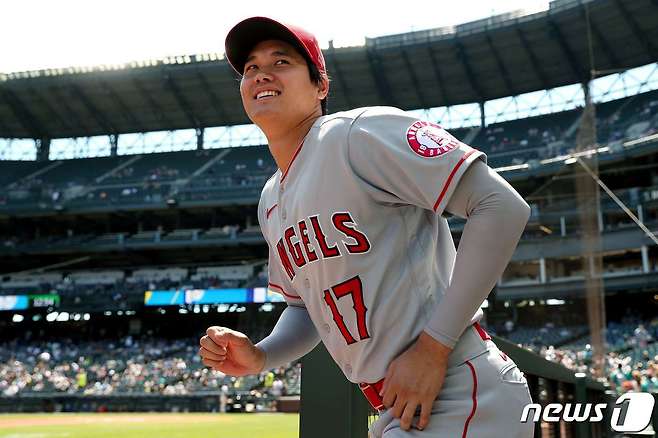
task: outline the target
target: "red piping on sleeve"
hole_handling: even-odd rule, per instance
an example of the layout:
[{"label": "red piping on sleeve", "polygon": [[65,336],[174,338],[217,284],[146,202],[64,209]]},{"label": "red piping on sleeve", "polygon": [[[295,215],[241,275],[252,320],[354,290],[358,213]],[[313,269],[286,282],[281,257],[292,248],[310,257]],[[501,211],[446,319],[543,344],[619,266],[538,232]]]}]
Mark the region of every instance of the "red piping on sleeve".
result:
[{"label": "red piping on sleeve", "polygon": [[286,293],[284,289],[280,286],[276,284],[274,284],[270,282],[269,284],[268,282],[268,287],[270,287],[279,291],[286,297],[293,299],[301,299],[301,297],[299,296]]},{"label": "red piping on sleeve", "polygon": [[477,405],[477,377],[475,369],[469,361],[464,362],[467,364],[471,371],[473,382],[472,403],[473,401],[471,412],[465,422],[463,431],[462,438],[466,438],[468,431],[468,427],[476,411]]},{"label": "red piping on sleeve", "polygon": [[454,176],[463,163],[467,160],[469,156],[478,151],[473,149],[465,154],[454,167],[445,183],[443,188],[435,204],[434,205],[433,209],[436,213],[438,207],[441,203],[445,195]]},{"label": "red piping on sleeve", "polygon": [[269,208],[266,212],[266,218],[269,219],[272,212],[277,206],[279,204],[274,204],[273,206]]}]

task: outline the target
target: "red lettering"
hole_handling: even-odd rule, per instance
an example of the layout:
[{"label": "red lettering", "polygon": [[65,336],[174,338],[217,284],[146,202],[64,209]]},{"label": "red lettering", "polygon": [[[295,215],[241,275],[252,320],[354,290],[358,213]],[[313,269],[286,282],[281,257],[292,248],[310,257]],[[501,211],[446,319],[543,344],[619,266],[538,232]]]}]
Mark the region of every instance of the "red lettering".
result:
[{"label": "red lettering", "polygon": [[326,236],[323,232],[320,226],[317,215],[310,218],[315,235],[315,237],[320,247],[322,253],[325,258],[340,256],[340,251],[336,245],[329,247],[326,241]]},{"label": "red lettering", "polygon": [[335,322],[348,345],[355,343],[356,341],[351,334],[348,329],[346,325],[343,317],[338,310],[337,305],[330,293],[329,290],[324,290],[324,299],[326,303],[330,308],[334,322]]},{"label": "red lettering", "polygon": [[283,239],[280,239],[277,245],[277,249],[280,260],[281,263],[291,282],[295,277],[295,273],[289,258],[285,249]]},{"label": "red lettering", "polygon": [[352,226],[348,226],[347,224],[356,224],[349,212],[342,212],[340,213],[335,213],[332,218],[332,221],[336,229],[348,237],[354,239],[357,243],[344,243],[348,251],[353,254],[358,254],[367,252],[370,250],[371,246],[367,236]]},{"label": "red lettering", "polygon": [[296,237],[293,227],[289,227],[284,234],[288,249],[291,255],[293,260],[298,267],[303,267],[306,263],[305,259],[302,252],[301,246],[298,241],[293,243],[292,241],[292,237]]},{"label": "red lettering", "polygon": [[312,262],[319,259],[310,243],[307,230],[307,226],[304,220],[303,220],[298,223],[298,225],[301,239],[302,243],[302,247],[303,247],[309,262]]},{"label": "red lettering", "polygon": [[[370,338],[366,322],[367,309],[365,305],[363,294],[363,285],[358,275],[332,287],[331,290],[338,300],[348,295],[352,295],[353,308],[356,314],[357,326],[360,340],[362,340]],[[331,310],[334,322],[335,322],[348,345],[350,345],[356,342],[346,325],[343,316],[338,310],[337,305],[329,290],[324,290],[324,300]]]}]

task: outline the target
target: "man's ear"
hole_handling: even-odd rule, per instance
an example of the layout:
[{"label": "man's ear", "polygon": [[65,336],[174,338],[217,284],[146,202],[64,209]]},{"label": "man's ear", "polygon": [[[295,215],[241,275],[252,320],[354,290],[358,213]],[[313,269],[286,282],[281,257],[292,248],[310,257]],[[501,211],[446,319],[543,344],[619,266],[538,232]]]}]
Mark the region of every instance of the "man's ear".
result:
[{"label": "man's ear", "polygon": [[321,79],[320,83],[318,86],[318,95],[320,100],[321,100],[327,97],[329,90],[329,78],[323,75]]}]

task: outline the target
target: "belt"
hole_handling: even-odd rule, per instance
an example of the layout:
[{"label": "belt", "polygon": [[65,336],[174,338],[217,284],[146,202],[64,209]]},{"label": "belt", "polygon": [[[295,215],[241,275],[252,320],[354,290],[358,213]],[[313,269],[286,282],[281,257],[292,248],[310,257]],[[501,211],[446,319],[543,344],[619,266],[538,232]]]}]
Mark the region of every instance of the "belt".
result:
[{"label": "belt", "polygon": [[[370,404],[376,411],[381,412],[386,409],[383,403],[383,398],[379,395],[384,383],[384,378],[375,383],[359,383],[358,386]],[[473,327],[477,332],[482,340],[485,341],[491,340],[490,336],[481,326],[477,321],[473,326]]]}]

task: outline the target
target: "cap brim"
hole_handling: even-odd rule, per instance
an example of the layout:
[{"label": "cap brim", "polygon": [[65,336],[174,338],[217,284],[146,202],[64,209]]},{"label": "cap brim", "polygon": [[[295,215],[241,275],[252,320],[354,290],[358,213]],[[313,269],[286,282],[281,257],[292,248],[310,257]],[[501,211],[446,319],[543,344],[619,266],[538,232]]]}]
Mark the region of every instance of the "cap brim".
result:
[{"label": "cap brim", "polygon": [[288,29],[285,25],[267,17],[253,17],[242,21],[233,27],[226,36],[225,43],[225,51],[226,57],[229,63],[237,73],[243,74],[247,57],[255,45],[262,41],[273,39],[285,41],[291,44],[295,47],[302,53],[306,52],[302,44],[294,33]]}]

